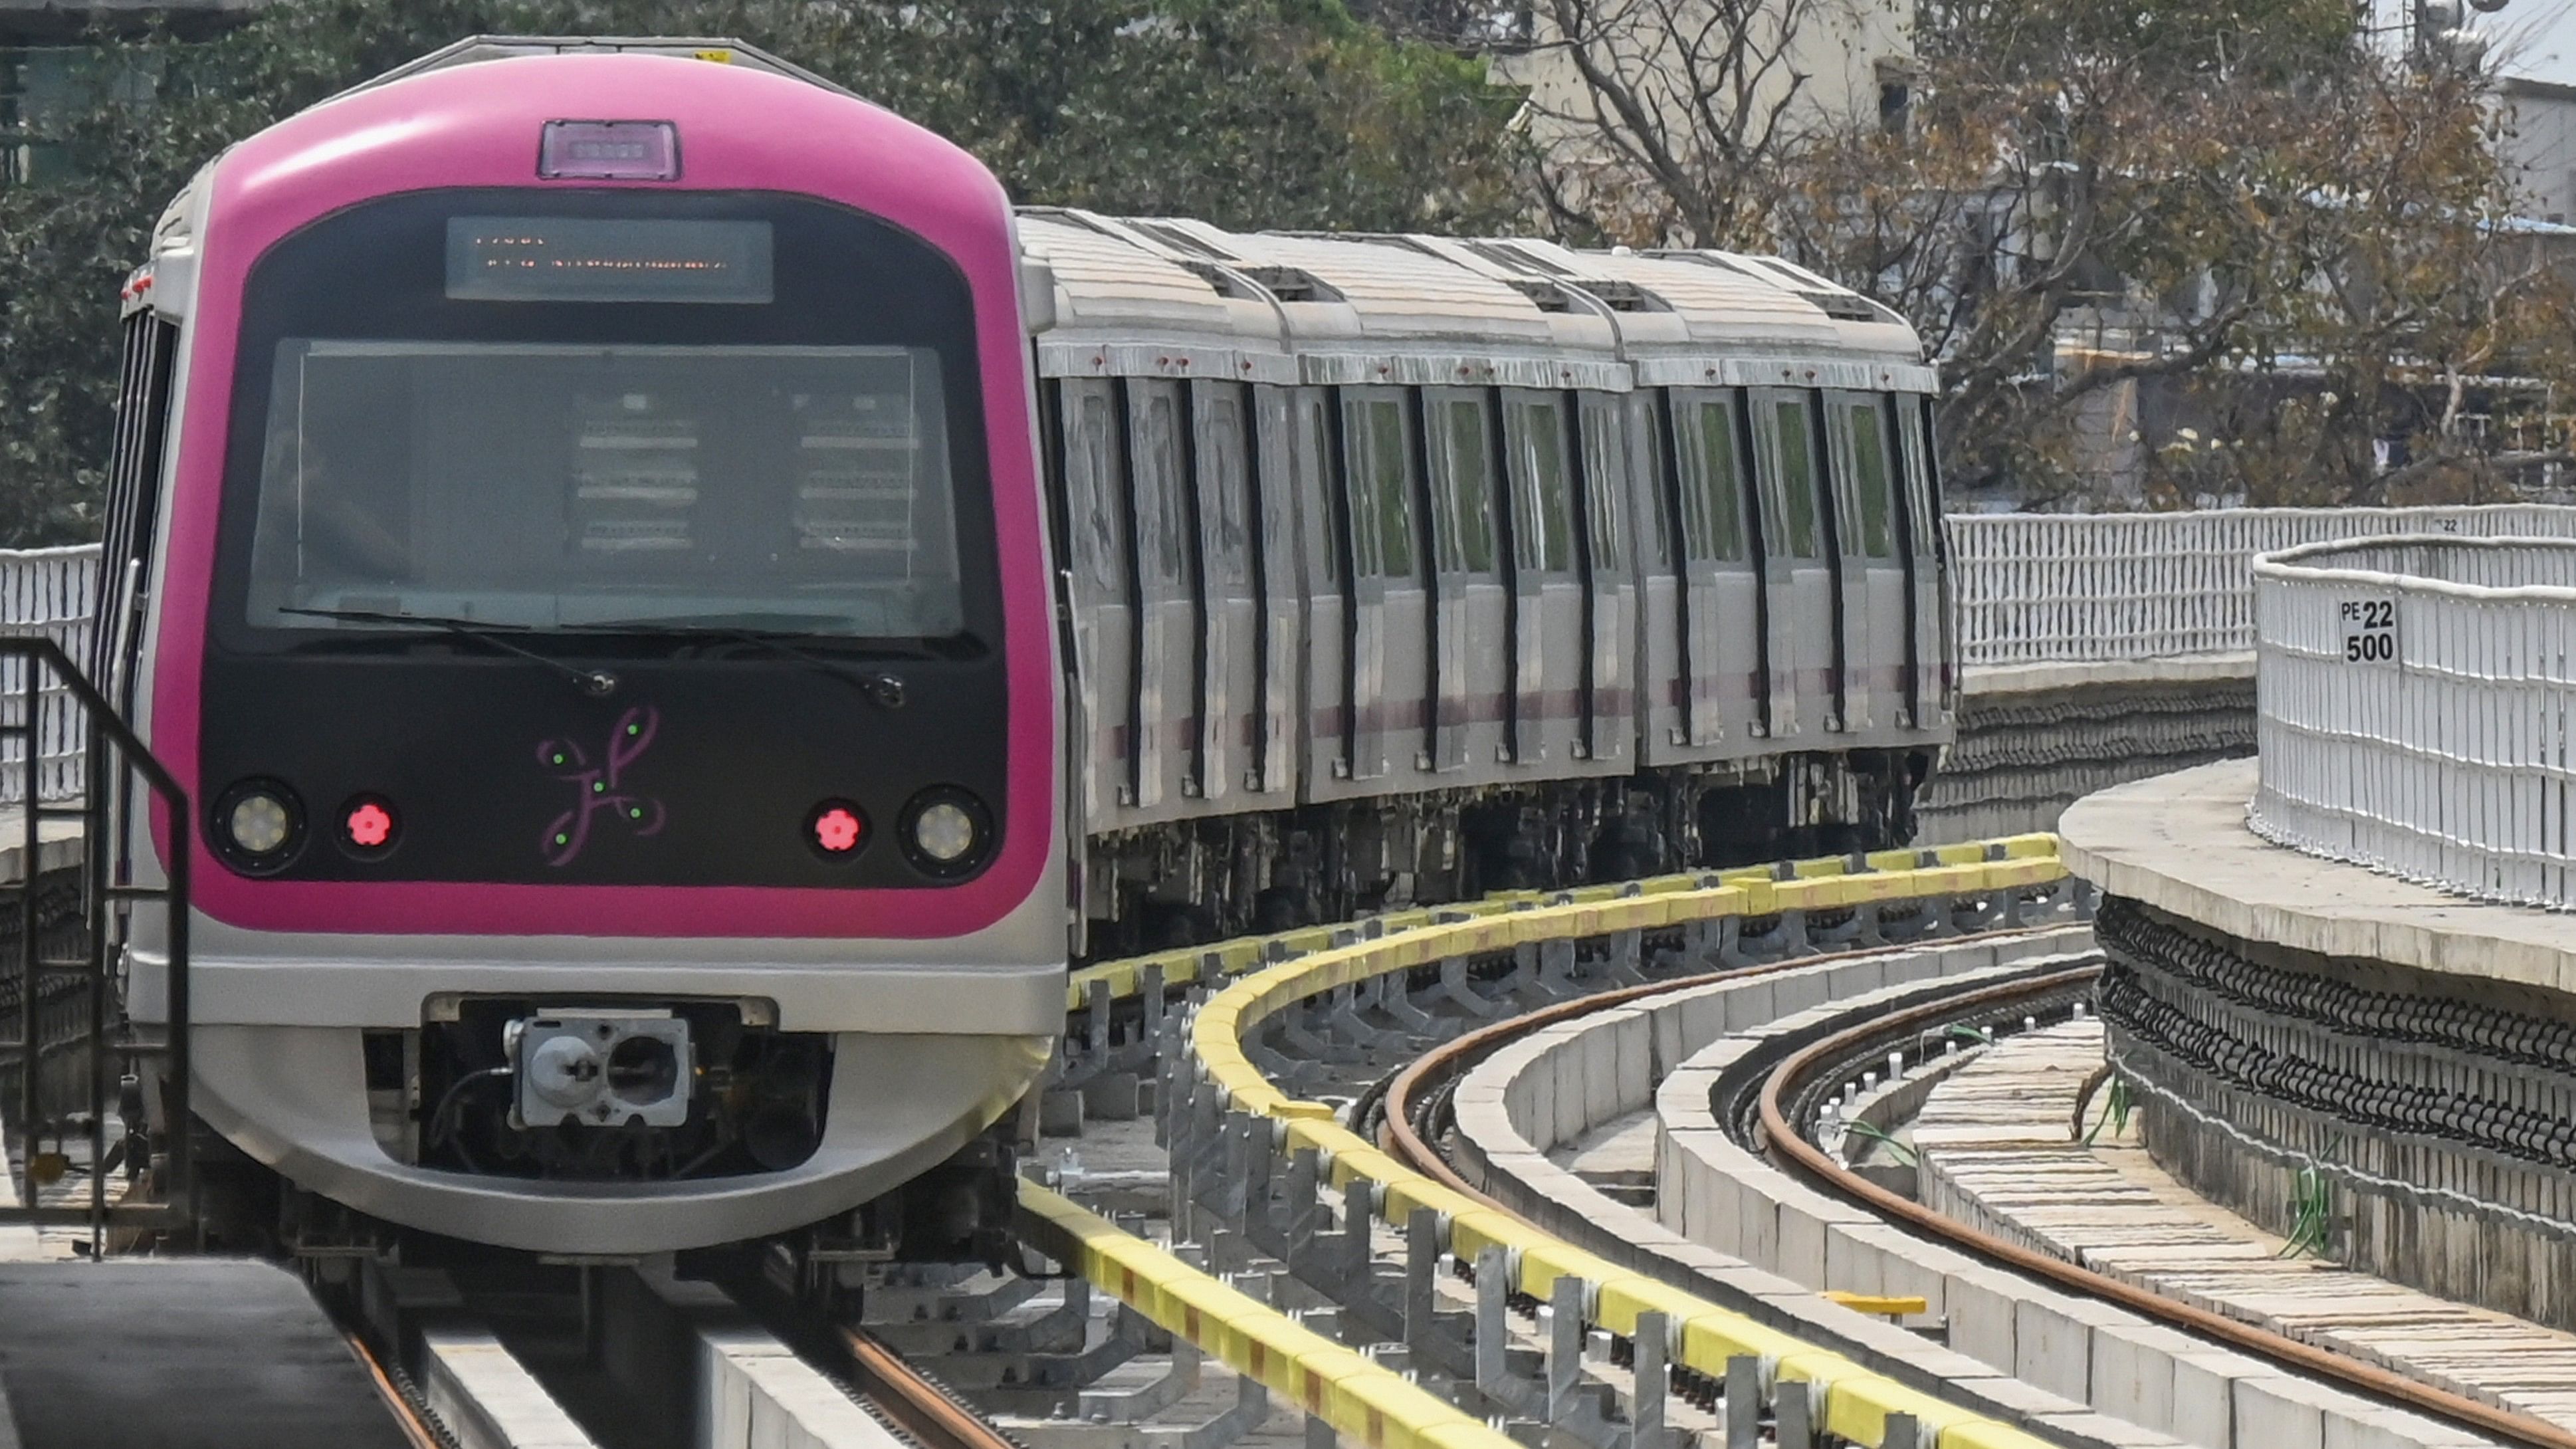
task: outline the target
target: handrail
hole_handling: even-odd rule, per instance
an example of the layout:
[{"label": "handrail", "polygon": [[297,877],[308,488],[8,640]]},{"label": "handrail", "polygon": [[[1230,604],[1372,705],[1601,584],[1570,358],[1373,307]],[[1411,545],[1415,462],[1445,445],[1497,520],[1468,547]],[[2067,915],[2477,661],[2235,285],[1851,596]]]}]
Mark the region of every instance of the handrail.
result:
[{"label": "handrail", "polygon": [[[168,1067],[163,1104],[170,1127],[161,1208],[111,1208],[105,1198],[106,1171],[93,1167],[86,1210],[55,1210],[34,1203],[0,1209],[0,1221],[37,1222],[86,1221],[95,1258],[110,1221],[165,1227],[185,1222],[193,1185],[189,974],[194,817],[188,790],[109,703],[58,642],[48,637],[0,635],[0,661],[21,694],[15,720],[0,719],[0,738],[31,739],[41,727],[35,703],[48,676],[86,721],[88,742],[79,759],[96,775],[110,758],[142,778],[151,803],[169,823],[162,886],[145,888],[118,878],[101,844],[122,828],[119,812],[132,797],[102,777],[76,782],[77,804],[29,801],[21,806],[22,881],[16,886],[20,952],[18,1034],[13,1043],[21,1070],[19,1112],[23,1124],[37,1120],[42,980],[76,963],[87,988],[87,1103],[93,1165],[106,1162],[106,1057],[158,1054]],[[109,997],[116,983],[106,934],[111,902],[157,900],[166,908],[166,1039],[158,1043],[110,1039]],[[81,822],[86,954],[80,963],[49,960],[42,954],[37,883],[43,869],[43,826],[56,820]]]}]

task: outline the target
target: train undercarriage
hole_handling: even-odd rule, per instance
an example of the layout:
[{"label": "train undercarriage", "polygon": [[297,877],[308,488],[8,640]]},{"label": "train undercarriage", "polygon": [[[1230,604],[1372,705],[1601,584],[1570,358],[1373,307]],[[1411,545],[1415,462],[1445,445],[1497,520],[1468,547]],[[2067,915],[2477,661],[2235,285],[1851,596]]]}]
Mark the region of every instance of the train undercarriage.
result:
[{"label": "train undercarriage", "polygon": [[1175,823],[1091,838],[1083,864],[1084,958],[1098,960],[1340,920],[1368,911],[1468,899],[1502,889],[1540,889],[1901,846],[1915,834],[1914,801],[1933,764],[1930,752],[1918,749],[1778,756],[1719,770],[1645,771],[1627,777],[1549,781],[1507,790],[1433,791]]}]

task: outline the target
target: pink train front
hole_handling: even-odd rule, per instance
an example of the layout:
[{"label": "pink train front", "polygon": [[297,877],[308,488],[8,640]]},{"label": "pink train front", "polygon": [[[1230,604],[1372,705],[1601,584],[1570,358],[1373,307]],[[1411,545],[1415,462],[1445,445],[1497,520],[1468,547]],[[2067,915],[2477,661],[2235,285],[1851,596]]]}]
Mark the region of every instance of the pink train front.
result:
[{"label": "pink train front", "polygon": [[[196,1112],[247,1158],[209,1172],[265,1173],[394,1225],[546,1253],[635,1254],[751,1239],[813,1225],[844,1246],[932,1255],[993,1250],[1007,1217],[1013,1118],[1061,1027],[1067,939],[1057,670],[1012,217],[999,185],[967,154],[881,110],[749,51],[466,44],[302,113],[224,152],[169,209],[128,295],[126,389],[106,551],[103,664],[114,699],[193,793],[196,820],[132,816],[134,874],[149,884],[176,830],[196,838],[191,1000]],[[166,1019],[166,941],[140,921],[126,963],[137,1022]]]}]

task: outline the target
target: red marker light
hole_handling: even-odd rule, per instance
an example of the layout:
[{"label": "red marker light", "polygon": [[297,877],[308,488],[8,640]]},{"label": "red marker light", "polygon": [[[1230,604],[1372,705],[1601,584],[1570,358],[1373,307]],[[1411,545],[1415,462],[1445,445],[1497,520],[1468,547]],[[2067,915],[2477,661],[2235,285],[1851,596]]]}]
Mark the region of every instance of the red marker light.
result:
[{"label": "red marker light", "polygon": [[841,799],[828,799],[817,804],[806,818],[807,839],[812,847],[826,859],[845,859],[859,851],[868,838],[868,824],[864,812],[852,802]]},{"label": "red marker light", "polygon": [[834,853],[844,853],[855,848],[862,834],[862,827],[857,817],[846,809],[835,807],[827,811],[816,820],[815,829],[817,844],[825,850]]},{"label": "red marker light", "polygon": [[363,794],[347,800],[339,810],[341,844],[348,853],[363,858],[373,858],[392,850],[399,830],[399,821],[391,802],[379,795]]},{"label": "red marker light", "polygon": [[378,805],[371,802],[361,805],[349,815],[347,824],[351,842],[362,847],[372,848],[381,846],[390,838],[392,823],[390,815]]}]

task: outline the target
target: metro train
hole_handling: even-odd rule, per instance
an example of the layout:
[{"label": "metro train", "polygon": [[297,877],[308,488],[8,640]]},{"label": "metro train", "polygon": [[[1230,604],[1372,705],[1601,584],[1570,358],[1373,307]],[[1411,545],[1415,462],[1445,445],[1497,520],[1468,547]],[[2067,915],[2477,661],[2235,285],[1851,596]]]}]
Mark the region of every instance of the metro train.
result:
[{"label": "metro train", "polygon": [[[791,1237],[815,1262],[993,1255],[1062,1015],[1068,958],[1482,890],[1897,840],[1950,724],[1954,678],[1920,346],[1896,316],[1791,265],[1716,253],[1579,253],[1539,242],[1231,234],[1201,224],[1014,209],[965,152],[799,69],[730,41],[466,40],[228,148],[167,209],[130,281],[93,677],[191,792],[194,819],[126,809],[117,869],[153,886],[180,831],[194,842],[189,991],[194,1113],[220,1140],[202,1207],[217,1237],[290,1231],[290,1250],[379,1224],[544,1254],[629,1255]],[[171,1019],[168,924],[138,910],[120,947],[128,1015],[144,1031]]]}]

